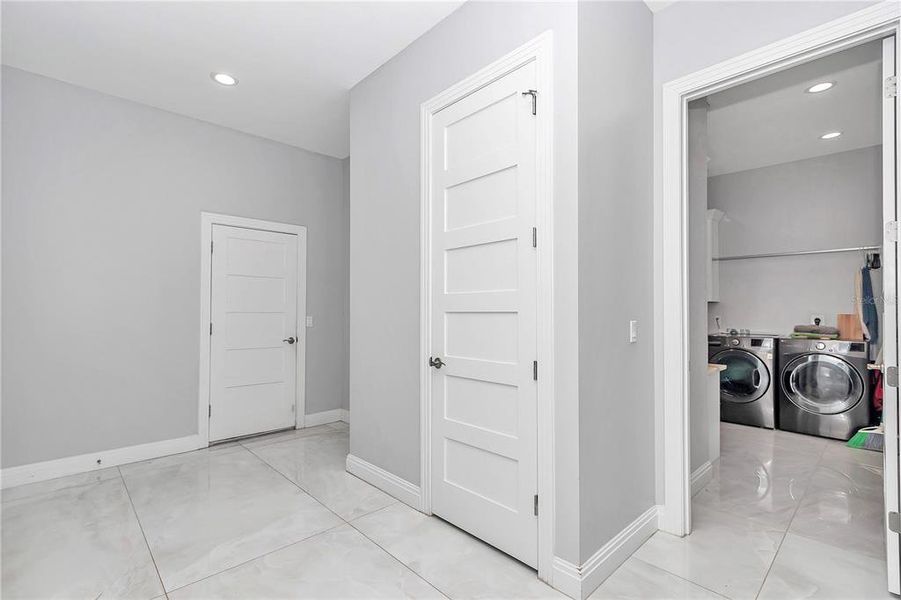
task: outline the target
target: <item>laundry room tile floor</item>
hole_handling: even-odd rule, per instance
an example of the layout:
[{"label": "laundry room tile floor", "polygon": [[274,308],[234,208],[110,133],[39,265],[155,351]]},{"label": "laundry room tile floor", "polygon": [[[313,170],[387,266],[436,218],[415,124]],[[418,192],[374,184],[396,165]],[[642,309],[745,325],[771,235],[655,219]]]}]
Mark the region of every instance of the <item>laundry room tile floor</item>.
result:
[{"label": "laundry room tile floor", "polygon": [[779,599],[812,598],[858,599],[893,598],[886,590],[882,505],[882,453],[850,449],[841,442],[797,434],[722,423],[721,428],[721,456],[712,469],[713,479],[692,498],[693,534],[682,538],[658,531],[593,594],[592,598],[705,598],[709,597]]}]

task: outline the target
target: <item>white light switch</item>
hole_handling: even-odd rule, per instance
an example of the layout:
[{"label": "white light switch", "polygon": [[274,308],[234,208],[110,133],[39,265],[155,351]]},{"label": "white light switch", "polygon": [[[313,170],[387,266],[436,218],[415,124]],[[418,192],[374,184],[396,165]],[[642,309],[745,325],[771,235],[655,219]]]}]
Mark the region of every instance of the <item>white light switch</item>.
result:
[{"label": "white light switch", "polygon": [[638,331],[637,320],[630,320],[629,325],[629,342],[633,343],[637,342],[638,335]]},{"label": "white light switch", "polygon": [[306,315],[306,327],[309,328],[313,327],[313,317],[308,315],[307,317]]}]

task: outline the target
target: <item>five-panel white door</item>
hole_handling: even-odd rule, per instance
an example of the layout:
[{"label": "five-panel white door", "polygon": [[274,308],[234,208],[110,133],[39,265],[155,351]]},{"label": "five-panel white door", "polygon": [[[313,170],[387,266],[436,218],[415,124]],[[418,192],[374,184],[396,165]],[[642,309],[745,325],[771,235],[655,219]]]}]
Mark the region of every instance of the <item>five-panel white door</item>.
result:
[{"label": "five-panel white door", "polygon": [[297,335],[297,235],[214,224],[212,233],[210,399],[210,442],[295,426],[295,403]]},{"label": "five-panel white door", "polygon": [[532,241],[536,217],[536,117],[533,113],[533,97],[522,93],[535,88],[536,66],[530,62],[431,116],[431,249],[430,331],[433,357],[445,363],[431,370],[431,478],[432,512],[533,567],[537,565],[537,385],[534,372],[537,347],[537,253]]}]

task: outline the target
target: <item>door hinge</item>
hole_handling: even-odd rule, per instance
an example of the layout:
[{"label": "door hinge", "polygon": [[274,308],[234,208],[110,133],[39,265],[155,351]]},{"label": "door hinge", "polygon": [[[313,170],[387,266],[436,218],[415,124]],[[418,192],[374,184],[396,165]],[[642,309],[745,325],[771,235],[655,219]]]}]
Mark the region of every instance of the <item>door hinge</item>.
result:
[{"label": "door hinge", "polygon": [[533,248],[537,248],[537,227],[533,227],[532,230],[532,244]]},{"label": "door hinge", "polygon": [[534,515],[538,517],[538,496],[536,493],[534,496]]},{"label": "door hinge", "polygon": [[886,368],[885,377],[885,384],[891,387],[897,388],[899,383],[898,371],[898,367],[893,366]]},{"label": "door hinge", "polygon": [[536,360],[537,361],[533,361],[533,380],[537,381],[538,379],[538,361]]},{"label": "door hinge", "polygon": [[885,236],[887,241],[897,243],[899,240],[899,233],[901,233],[901,230],[899,230],[899,221],[890,221],[885,224]]},{"label": "door hinge", "polygon": [[537,115],[537,100],[538,90],[531,89],[527,91],[522,93],[523,96],[531,96],[532,102],[532,115]]},{"label": "door hinge", "polygon": [[214,243],[215,242],[211,241],[211,254],[213,253],[213,249]]},{"label": "door hinge", "polygon": [[208,417],[211,417],[211,405],[208,405]]},{"label": "door hinge", "polygon": [[211,336],[213,333],[213,326],[212,322],[210,322],[209,333]]},{"label": "door hinge", "polygon": [[897,96],[897,77],[893,75],[888,77],[884,81],[884,98],[893,98]]},{"label": "door hinge", "polygon": [[888,512],[887,519],[888,529],[895,533],[901,533],[901,515],[897,512]]}]

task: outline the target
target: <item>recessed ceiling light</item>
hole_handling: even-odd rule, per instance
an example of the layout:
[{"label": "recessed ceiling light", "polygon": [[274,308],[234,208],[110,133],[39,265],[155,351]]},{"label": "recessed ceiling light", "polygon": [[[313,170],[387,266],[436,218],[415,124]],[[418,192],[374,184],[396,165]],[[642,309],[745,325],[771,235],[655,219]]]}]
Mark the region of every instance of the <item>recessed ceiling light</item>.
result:
[{"label": "recessed ceiling light", "polygon": [[217,72],[213,72],[209,75],[213,80],[221,85],[226,86],[233,86],[237,85],[238,81],[235,77],[226,73]]},{"label": "recessed ceiling light", "polygon": [[820,136],[820,139],[827,140],[829,140],[837,138],[841,136],[843,132],[837,131],[833,131],[835,132],[829,132],[824,134]]},{"label": "recessed ceiling light", "polygon": [[836,84],[833,82],[821,82],[809,87],[806,91],[809,93],[818,93],[823,92],[831,88]]}]

